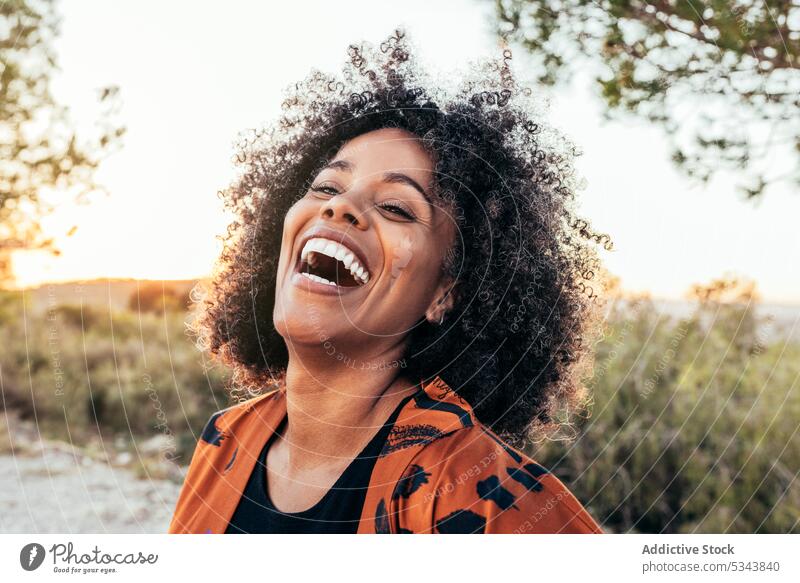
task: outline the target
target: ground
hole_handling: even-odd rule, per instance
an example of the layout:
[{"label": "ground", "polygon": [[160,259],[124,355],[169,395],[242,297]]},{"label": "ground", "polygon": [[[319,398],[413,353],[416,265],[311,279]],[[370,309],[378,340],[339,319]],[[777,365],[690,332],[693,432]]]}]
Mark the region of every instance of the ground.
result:
[{"label": "ground", "polygon": [[181,484],[176,480],[140,478],[132,469],[90,457],[63,444],[51,443],[40,443],[25,450],[0,455],[0,533],[166,533]]}]

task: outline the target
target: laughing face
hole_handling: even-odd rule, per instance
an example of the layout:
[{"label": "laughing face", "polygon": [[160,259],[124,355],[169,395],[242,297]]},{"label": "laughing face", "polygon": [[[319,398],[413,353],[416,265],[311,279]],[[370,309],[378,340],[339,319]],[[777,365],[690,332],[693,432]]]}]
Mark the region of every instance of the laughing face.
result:
[{"label": "laughing face", "polygon": [[322,345],[328,338],[340,350],[363,356],[365,350],[379,353],[403,342],[407,335],[424,318],[435,323],[452,304],[451,281],[440,273],[445,254],[454,242],[455,229],[450,215],[432,193],[433,161],[421,146],[416,136],[401,129],[387,128],[363,134],[347,142],[330,162],[314,177],[309,190],[285,216],[276,286],[276,301],[273,315],[275,327],[289,347]]}]

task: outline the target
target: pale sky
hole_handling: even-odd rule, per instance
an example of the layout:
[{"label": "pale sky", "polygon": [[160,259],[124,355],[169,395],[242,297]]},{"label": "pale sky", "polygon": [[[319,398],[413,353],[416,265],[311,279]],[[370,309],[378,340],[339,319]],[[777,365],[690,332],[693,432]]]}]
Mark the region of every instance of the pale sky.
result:
[{"label": "pale sky", "polygon": [[[58,98],[73,109],[76,122],[90,124],[96,110],[96,89],[112,83],[121,86],[122,120],[128,129],[122,150],[104,161],[96,177],[110,192],[87,207],[64,208],[44,225],[57,238],[77,224],[75,235],[60,241],[61,256],[17,255],[14,266],[21,285],[48,281],[121,277],[180,279],[208,275],[220,248],[216,238],[227,222],[216,194],[233,176],[232,153],[237,132],[272,121],[278,113],[283,87],[304,77],[312,67],[338,72],[350,43],[365,40],[377,44],[401,23],[419,48],[421,61],[450,77],[469,60],[500,53],[488,23],[493,1],[375,3],[371,2],[173,2],[61,0],[63,27],[57,47],[62,73],[53,87]],[[585,151],[578,166],[588,184],[580,194],[582,212],[596,228],[612,235],[616,250],[601,254],[609,270],[621,277],[625,289],[650,292],[659,297],[678,298],[692,284],[730,273],[755,279],[765,301],[800,304],[800,278],[797,273],[800,242],[795,223],[800,215],[800,196],[787,185],[773,189],[758,206],[741,201],[730,178],[719,179],[706,188],[694,186],[671,167],[662,131],[638,121],[603,123],[600,102],[588,84],[578,81],[570,89],[540,90],[551,100],[551,120]]]}]

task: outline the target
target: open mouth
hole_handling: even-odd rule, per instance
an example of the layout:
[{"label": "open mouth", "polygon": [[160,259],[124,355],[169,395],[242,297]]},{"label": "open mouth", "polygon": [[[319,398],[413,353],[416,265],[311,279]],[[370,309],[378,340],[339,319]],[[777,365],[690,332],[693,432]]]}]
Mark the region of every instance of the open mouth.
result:
[{"label": "open mouth", "polygon": [[365,285],[370,280],[370,275],[366,268],[362,265],[351,250],[339,243],[323,238],[312,238],[305,243],[300,256],[299,272],[303,276],[314,281],[332,286],[349,287],[356,287]]}]

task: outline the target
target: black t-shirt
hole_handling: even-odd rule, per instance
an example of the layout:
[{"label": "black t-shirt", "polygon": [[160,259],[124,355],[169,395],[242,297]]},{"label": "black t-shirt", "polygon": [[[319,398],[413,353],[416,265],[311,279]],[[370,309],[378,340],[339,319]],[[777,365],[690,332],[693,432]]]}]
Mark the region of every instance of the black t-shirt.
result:
[{"label": "black t-shirt", "polygon": [[274,506],[267,491],[266,474],[266,462],[267,452],[278,431],[268,440],[261,452],[241,498],[226,530],[226,534],[255,533],[281,534],[298,533],[327,533],[350,534],[356,533],[373,468],[400,410],[413,395],[403,399],[394,411],[361,452],[349,465],[322,499],[309,509],[294,513],[283,513]]}]

